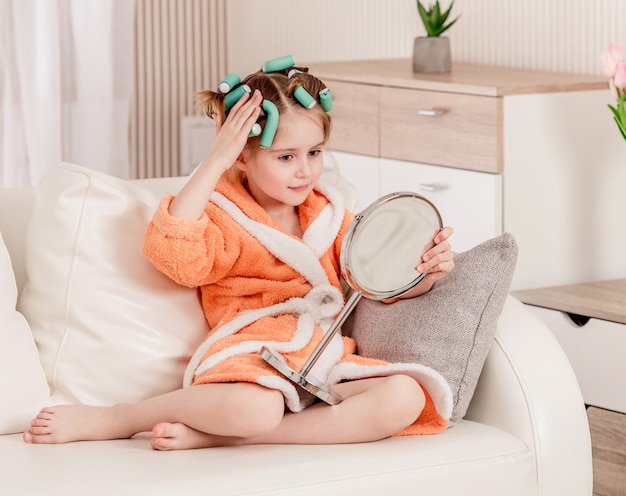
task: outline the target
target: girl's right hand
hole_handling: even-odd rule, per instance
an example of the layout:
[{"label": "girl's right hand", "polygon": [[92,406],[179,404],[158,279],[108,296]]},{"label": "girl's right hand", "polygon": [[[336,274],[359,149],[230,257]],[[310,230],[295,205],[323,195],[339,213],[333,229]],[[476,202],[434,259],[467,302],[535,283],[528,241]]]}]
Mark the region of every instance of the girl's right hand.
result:
[{"label": "girl's right hand", "polygon": [[221,122],[219,115],[215,114],[213,116],[216,126],[216,135],[210,152],[204,162],[220,167],[222,172],[230,168],[238,158],[246,144],[250,131],[260,115],[262,99],[260,91],[256,90],[252,95],[246,93],[231,109],[225,121]]},{"label": "girl's right hand", "polygon": [[211,195],[222,174],[234,164],[244,149],[250,130],[258,118],[261,110],[262,96],[259,91],[255,91],[253,95],[245,95],[232,107],[227,118],[222,123],[217,115],[213,116],[216,122],[216,134],[211,150],[169,206],[169,212],[172,216],[185,219],[195,220],[200,218]]}]

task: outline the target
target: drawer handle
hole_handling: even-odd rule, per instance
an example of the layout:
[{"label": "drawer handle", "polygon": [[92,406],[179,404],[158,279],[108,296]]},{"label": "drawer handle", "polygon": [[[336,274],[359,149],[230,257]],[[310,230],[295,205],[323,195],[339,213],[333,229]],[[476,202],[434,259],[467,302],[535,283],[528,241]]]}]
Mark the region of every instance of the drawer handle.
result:
[{"label": "drawer handle", "polygon": [[590,319],[590,317],[582,315],[571,313],[567,313],[568,317],[572,320],[573,323],[579,327],[582,327],[587,324],[587,323]]},{"label": "drawer handle", "polygon": [[421,116],[430,117],[439,117],[444,115],[446,111],[442,109],[439,109],[436,108],[432,109],[419,109],[417,113]]},{"label": "drawer handle", "polygon": [[423,191],[434,192],[441,191],[448,188],[447,187],[446,185],[431,183],[420,183],[418,187],[419,190]]}]

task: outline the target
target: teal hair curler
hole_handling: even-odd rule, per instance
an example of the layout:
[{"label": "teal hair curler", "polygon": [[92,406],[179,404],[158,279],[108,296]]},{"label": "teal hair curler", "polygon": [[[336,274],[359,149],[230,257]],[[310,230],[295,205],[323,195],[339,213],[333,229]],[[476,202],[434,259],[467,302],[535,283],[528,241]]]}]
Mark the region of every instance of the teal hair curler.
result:
[{"label": "teal hair curler", "polygon": [[272,144],[277,130],[279,117],[278,109],[274,103],[268,100],[263,100],[262,107],[267,114],[266,121],[260,140],[260,147],[269,148]]},{"label": "teal hair curler", "polygon": [[275,72],[280,71],[295,65],[294,59],[292,55],[285,55],[285,56],[270,60],[263,63],[262,68],[262,72]]},{"label": "teal hair curler", "polygon": [[252,126],[252,127],[248,135],[248,137],[255,137],[260,135],[262,131],[260,124],[256,123]]},{"label": "teal hair curler", "polygon": [[245,93],[251,93],[251,88],[247,85],[241,85],[225,95],[224,100],[224,105],[226,110],[228,110],[236,104],[241,98]]},{"label": "teal hair curler", "polygon": [[326,88],[319,93],[319,98],[320,104],[324,111],[328,112],[333,109],[332,96],[330,90]]},{"label": "teal hair curler", "polygon": [[298,69],[294,68],[288,72],[288,77],[289,79],[293,76],[298,73],[302,73],[302,71]]},{"label": "teal hair curler", "polygon": [[228,75],[219,83],[218,88],[220,92],[225,94],[230,92],[234,87],[238,85],[241,81],[240,77],[236,74],[232,73]]},{"label": "teal hair curler", "polygon": [[301,86],[298,86],[293,94],[294,98],[305,108],[310,109],[315,106],[316,102],[314,98]]}]

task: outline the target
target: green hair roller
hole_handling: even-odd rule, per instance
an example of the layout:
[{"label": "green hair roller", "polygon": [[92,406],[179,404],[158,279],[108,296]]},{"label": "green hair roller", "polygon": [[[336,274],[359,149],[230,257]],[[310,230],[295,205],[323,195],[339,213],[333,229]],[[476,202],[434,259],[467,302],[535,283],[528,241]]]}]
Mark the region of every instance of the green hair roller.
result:
[{"label": "green hair roller", "polygon": [[293,94],[294,98],[304,107],[310,110],[316,103],[315,99],[301,86],[298,86]]},{"label": "green hair roller", "polygon": [[220,92],[225,94],[227,93],[241,82],[240,77],[234,73],[229,74],[219,83],[218,88]]},{"label": "green hair roller", "polygon": [[320,104],[324,111],[329,112],[333,107],[332,96],[330,90],[327,88],[326,88],[319,93],[319,98]]},{"label": "green hair roller", "polygon": [[251,93],[251,90],[249,86],[244,84],[236,88],[224,96],[224,105],[227,111],[229,109],[237,103],[245,93]]},{"label": "green hair roller", "polygon": [[262,131],[260,124],[256,123],[252,126],[252,127],[248,135],[248,137],[255,137],[260,135]]},{"label": "green hair roller", "polygon": [[262,72],[275,72],[280,71],[295,65],[294,59],[292,55],[286,55],[281,57],[264,62],[262,66]]},{"label": "green hair roller", "polygon": [[279,113],[275,104],[268,100],[263,100],[262,105],[263,110],[266,112],[267,116],[266,121],[260,140],[260,146],[266,148],[271,147],[278,127]]}]

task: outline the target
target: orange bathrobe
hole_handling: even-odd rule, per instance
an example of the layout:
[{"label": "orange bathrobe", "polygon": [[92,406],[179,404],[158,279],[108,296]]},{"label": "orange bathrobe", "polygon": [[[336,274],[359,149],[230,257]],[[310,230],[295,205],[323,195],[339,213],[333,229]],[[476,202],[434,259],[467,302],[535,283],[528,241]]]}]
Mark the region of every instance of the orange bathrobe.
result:
[{"label": "orange bathrobe", "polygon": [[[353,216],[344,209],[341,193],[321,182],[298,209],[303,235],[302,239],[289,235],[257,204],[240,182],[236,173],[224,173],[200,220],[192,221],[171,217],[167,211],[173,197],[163,199],[146,231],[143,250],[154,266],[181,285],[200,288],[202,306],[211,331],[189,362],[183,385],[232,382],[252,382],[281,391],[290,410],[297,413],[313,402],[314,398],[296,386],[264,361],[258,353],[263,345],[279,353],[293,369],[300,370],[344,304],[339,277],[340,246]],[[331,385],[340,381],[402,373],[415,377],[426,393],[427,405],[415,423],[399,434],[422,434],[439,432],[445,428],[452,409],[452,393],[445,379],[435,371],[420,364],[392,364],[355,355],[354,341],[337,334],[311,370],[311,376],[321,383]]]}]

